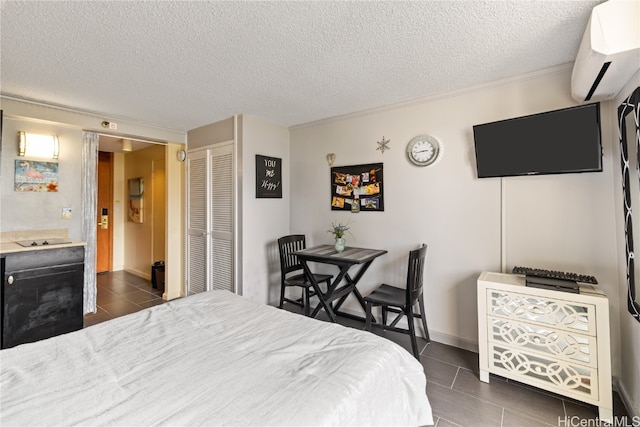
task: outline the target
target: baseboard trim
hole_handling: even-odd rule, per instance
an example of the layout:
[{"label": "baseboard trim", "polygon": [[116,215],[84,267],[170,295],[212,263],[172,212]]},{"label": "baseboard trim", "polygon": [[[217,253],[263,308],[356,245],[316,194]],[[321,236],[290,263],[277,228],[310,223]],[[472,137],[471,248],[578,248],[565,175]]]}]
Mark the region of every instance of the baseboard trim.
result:
[{"label": "baseboard trim", "polygon": [[614,388],[618,393],[627,410],[631,419],[636,420],[640,419],[640,409],[632,407],[632,402],[626,389],[623,384],[618,377],[613,377],[613,382]]},{"label": "baseboard trim", "polygon": [[459,337],[430,330],[429,332],[432,340],[440,343],[445,344],[462,349],[477,353],[479,352],[479,347],[477,342],[469,340]]},{"label": "baseboard trim", "polygon": [[[429,328],[429,333],[431,340],[444,344],[449,345],[466,350],[477,353],[479,352],[479,347],[477,342],[463,338],[435,331]],[[418,336],[424,338],[423,331],[420,318],[414,320],[416,327],[415,329]],[[348,308],[341,308],[341,311],[356,316],[363,316],[363,313],[359,311],[355,311]],[[407,328],[408,326],[406,317],[404,317],[399,321],[398,326],[402,328]]]},{"label": "baseboard trim", "polygon": [[125,269],[123,270],[134,275],[150,281],[151,279],[151,274],[147,272],[142,272],[138,270],[134,269]]}]

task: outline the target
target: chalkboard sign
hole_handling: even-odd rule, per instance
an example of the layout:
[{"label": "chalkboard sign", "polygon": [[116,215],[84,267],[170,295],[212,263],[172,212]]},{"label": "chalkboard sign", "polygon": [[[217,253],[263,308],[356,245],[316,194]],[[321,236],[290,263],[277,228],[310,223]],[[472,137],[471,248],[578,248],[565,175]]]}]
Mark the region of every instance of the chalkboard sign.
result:
[{"label": "chalkboard sign", "polygon": [[282,198],[282,160],[278,158],[256,155],[256,198]]}]

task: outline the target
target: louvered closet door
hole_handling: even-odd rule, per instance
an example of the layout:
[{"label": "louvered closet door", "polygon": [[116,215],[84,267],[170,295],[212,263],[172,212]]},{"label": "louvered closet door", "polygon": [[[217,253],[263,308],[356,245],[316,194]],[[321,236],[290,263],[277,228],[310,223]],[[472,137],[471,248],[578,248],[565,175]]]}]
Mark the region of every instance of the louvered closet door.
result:
[{"label": "louvered closet door", "polygon": [[224,143],[205,149],[189,152],[188,161],[188,261],[187,265],[188,271],[188,295],[214,289],[222,289],[234,291],[233,276],[233,172],[232,143]]},{"label": "louvered closet door", "polygon": [[187,218],[188,222],[187,245],[187,295],[205,291],[207,287],[207,271],[208,247],[207,243],[208,207],[207,198],[209,177],[207,176],[208,166],[207,150],[188,152],[188,209]]},{"label": "louvered closet door", "polygon": [[210,179],[209,195],[210,205],[210,263],[210,289],[221,289],[234,291],[232,270],[233,262],[233,181],[232,144],[227,144],[209,150]]}]

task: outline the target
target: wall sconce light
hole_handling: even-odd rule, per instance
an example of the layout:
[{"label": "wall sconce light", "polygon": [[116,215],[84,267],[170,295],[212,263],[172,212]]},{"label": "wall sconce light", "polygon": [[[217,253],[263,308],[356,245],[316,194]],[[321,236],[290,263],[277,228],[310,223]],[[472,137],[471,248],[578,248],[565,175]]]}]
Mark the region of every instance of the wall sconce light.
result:
[{"label": "wall sconce light", "polygon": [[326,155],[326,159],[329,166],[331,166],[334,162],[335,158],[335,154],[334,153],[330,153]]},{"label": "wall sconce light", "polygon": [[54,135],[47,135],[33,134],[20,131],[19,134],[19,146],[18,155],[24,157],[37,157],[58,159],[59,155],[59,144],[58,137]]},{"label": "wall sconce light", "polygon": [[131,140],[127,139],[122,139],[122,150],[125,152],[130,152],[132,151],[132,147]]}]

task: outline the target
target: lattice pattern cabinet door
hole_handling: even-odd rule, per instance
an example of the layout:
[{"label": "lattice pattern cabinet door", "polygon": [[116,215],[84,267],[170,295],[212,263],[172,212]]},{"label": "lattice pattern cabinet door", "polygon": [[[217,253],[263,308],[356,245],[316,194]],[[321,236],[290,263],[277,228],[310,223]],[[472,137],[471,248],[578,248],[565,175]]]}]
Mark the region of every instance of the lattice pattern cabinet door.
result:
[{"label": "lattice pattern cabinet door", "polygon": [[599,406],[599,419],[612,421],[613,417],[608,299],[599,289],[591,285],[581,284],[579,294],[529,287],[525,286],[525,277],[517,275],[483,272],[478,279],[478,307],[480,379],[488,383],[490,373],[531,385],[578,400]]}]

